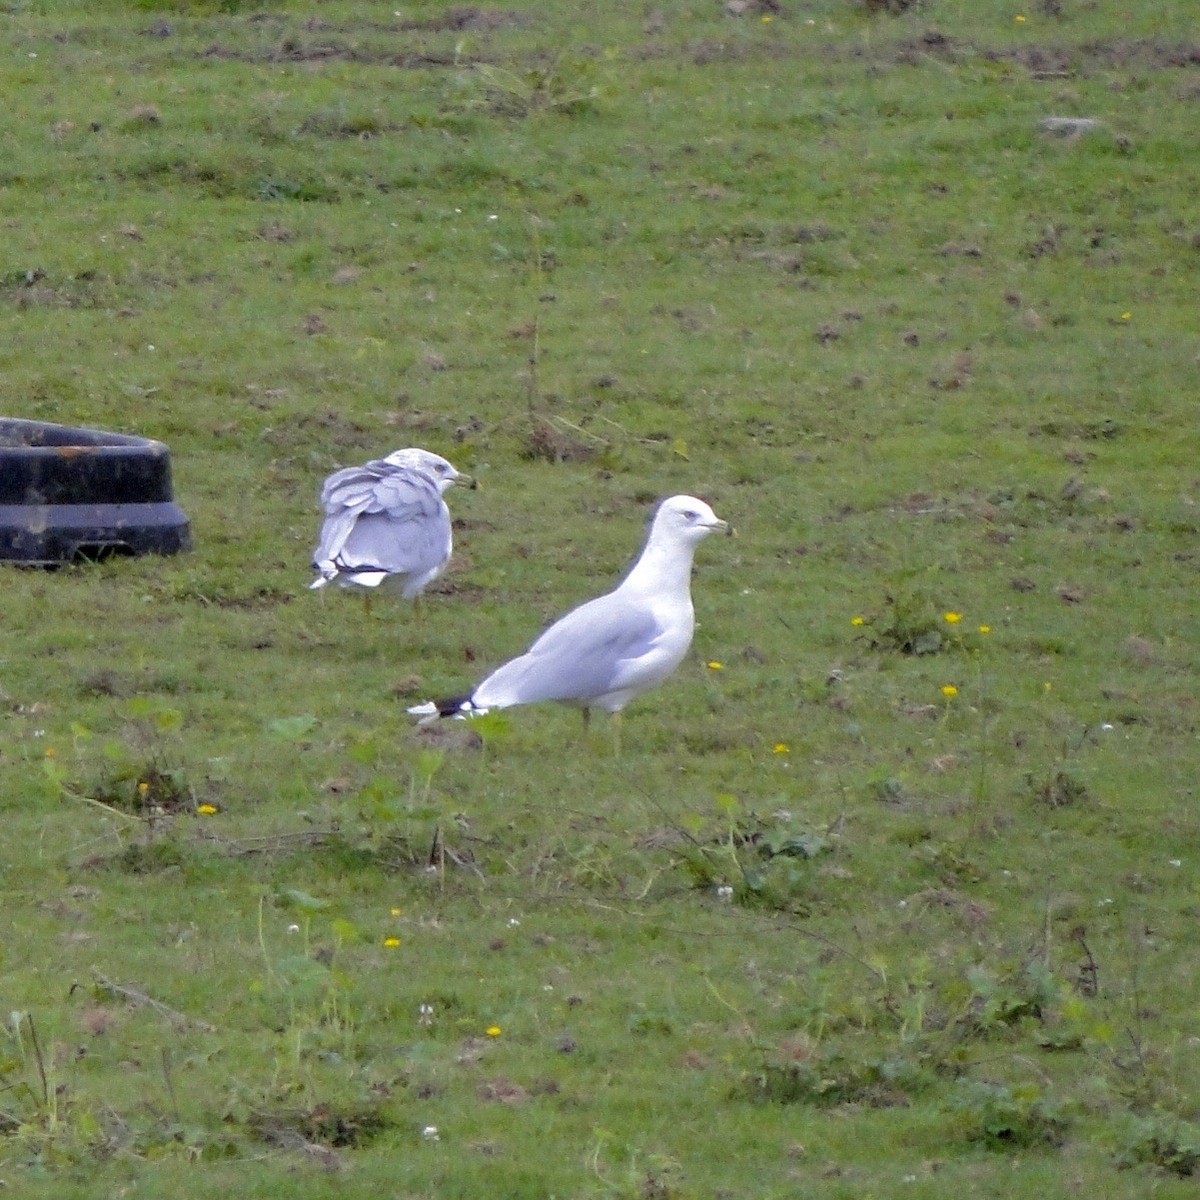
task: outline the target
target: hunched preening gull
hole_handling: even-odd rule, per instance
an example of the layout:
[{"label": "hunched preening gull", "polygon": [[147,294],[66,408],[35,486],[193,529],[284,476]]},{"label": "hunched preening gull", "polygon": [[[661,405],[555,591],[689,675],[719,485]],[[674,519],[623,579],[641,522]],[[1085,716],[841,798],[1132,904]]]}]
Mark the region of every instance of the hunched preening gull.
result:
[{"label": "hunched preening gull", "polygon": [[441,494],[457,481],[466,479],[444,458],[421,448],[406,448],[365,464],[336,471],[324,481],[320,498],[325,516],[312,565],[319,574],[309,587],[317,590],[335,581],[341,587],[362,589],[367,606],[374,589],[383,586],[415,601],[419,618],[419,594],[444,571],[452,552],[451,516]]},{"label": "hunched preening gull", "polygon": [[656,513],[643,552],[621,584],[613,591],[573,609],[546,630],[524,654],[504,664],[481,681],[469,694],[410,708],[408,712],[428,718],[464,715],[553,699],[583,708],[585,726],[593,708],[617,715],[634,697],[664,681],[681,663],[691,643],[695,622],[690,590],[691,567],[696,544],[716,529],[730,529],[704,501],[682,494],[663,501]]}]

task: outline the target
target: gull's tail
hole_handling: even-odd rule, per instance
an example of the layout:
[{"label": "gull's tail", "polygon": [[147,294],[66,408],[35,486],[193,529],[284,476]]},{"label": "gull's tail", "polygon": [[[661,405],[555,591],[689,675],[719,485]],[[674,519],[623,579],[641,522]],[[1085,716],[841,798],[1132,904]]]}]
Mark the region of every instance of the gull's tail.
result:
[{"label": "gull's tail", "polygon": [[310,589],[318,589],[323,588],[333,581],[337,574],[337,567],[330,561],[319,562],[314,561],[312,565],[314,570],[319,572],[318,576],[308,585]]},{"label": "gull's tail", "polygon": [[383,568],[367,563],[351,566],[340,559],[313,560],[313,569],[318,572],[318,577],[309,585],[310,589],[321,589],[336,580],[342,587],[352,586],[367,588],[377,588],[388,578],[390,573]]},{"label": "gull's tail", "polygon": [[470,694],[464,694],[459,696],[433,701],[428,701],[422,704],[409,707],[406,711],[411,715],[418,716],[422,725],[441,719],[450,718],[464,719],[470,716],[485,714],[488,709],[475,705]]}]

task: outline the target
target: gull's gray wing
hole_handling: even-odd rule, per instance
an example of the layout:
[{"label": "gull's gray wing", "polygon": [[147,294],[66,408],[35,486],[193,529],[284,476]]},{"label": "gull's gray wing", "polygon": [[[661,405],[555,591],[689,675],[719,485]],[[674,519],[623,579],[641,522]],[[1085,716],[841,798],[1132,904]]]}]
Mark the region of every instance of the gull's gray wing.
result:
[{"label": "gull's gray wing", "polygon": [[345,468],[326,479],[321,498],[326,514],[314,560],[317,567],[330,562],[344,570],[376,568],[392,574],[429,571],[445,561],[450,552],[451,534],[449,513],[434,482],[426,474],[377,460],[360,467]]},{"label": "gull's gray wing", "polygon": [[498,668],[476,688],[471,700],[480,707],[503,706],[547,700],[585,701],[624,686],[628,668],[653,650],[663,630],[649,608],[631,603],[617,591],[591,601],[568,613],[540,636],[525,654]]},{"label": "gull's gray wing", "polygon": [[394,575],[417,575],[438,568],[448,559],[451,548],[451,529],[448,513],[417,517],[410,516],[398,517],[389,512],[363,514],[358,518],[334,561],[343,570],[381,570]]}]

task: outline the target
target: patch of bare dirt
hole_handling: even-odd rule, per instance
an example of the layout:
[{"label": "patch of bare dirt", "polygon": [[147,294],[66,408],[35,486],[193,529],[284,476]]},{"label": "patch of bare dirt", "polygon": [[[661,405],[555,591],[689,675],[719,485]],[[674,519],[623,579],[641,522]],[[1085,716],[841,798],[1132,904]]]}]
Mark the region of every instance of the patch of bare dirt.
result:
[{"label": "patch of bare dirt", "polygon": [[429,18],[399,21],[394,23],[365,22],[349,26],[336,26],[324,20],[310,20],[303,28],[303,34],[287,33],[271,50],[245,49],[222,43],[213,43],[200,52],[201,57],[233,59],[244,61],[304,62],[343,61],[389,65],[409,69],[470,64],[486,60],[459,53],[413,50],[396,51],[380,46],[359,45],[350,40],[354,35],[372,32],[394,34],[398,31],[414,33],[453,32],[489,32],[525,24],[527,19],[522,13],[471,6],[454,6]]},{"label": "patch of bare dirt", "polygon": [[0,278],[0,300],[7,300],[19,308],[93,308],[98,304],[91,287],[95,277],[93,272],[85,272],[51,284],[40,267],[13,274],[7,279]]},{"label": "patch of bare dirt", "polygon": [[522,457],[530,461],[544,461],[557,464],[586,461],[594,456],[599,446],[598,442],[586,442],[560,428],[549,419],[539,418],[534,421],[521,450]]},{"label": "patch of bare dirt", "polygon": [[289,35],[272,49],[264,51],[235,48],[215,42],[200,52],[200,57],[227,59],[250,63],[273,62],[313,63],[320,62],[350,62],[410,69],[471,65],[486,62],[485,58],[462,54],[426,52],[396,52],[379,48],[354,46],[336,40],[310,41]]},{"label": "patch of bare dirt", "polygon": [[1082,43],[1078,45],[1051,43],[992,48],[948,36],[934,26],[918,36],[902,40],[889,47],[868,50],[856,45],[850,52],[855,57],[871,57],[877,61],[913,65],[930,56],[954,61],[977,56],[989,61],[1008,61],[1020,65],[1036,78],[1055,79],[1102,69],[1115,69],[1134,66],[1152,69],[1195,67],[1200,64],[1200,43],[1169,43],[1148,39],[1137,39]]},{"label": "patch of bare dirt", "polygon": [[518,12],[495,9],[487,9],[474,6],[453,6],[444,12],[423,20],[402,21],[398,27],[405,30],[450,31],[487,31],[524,24],[527,18]]}]

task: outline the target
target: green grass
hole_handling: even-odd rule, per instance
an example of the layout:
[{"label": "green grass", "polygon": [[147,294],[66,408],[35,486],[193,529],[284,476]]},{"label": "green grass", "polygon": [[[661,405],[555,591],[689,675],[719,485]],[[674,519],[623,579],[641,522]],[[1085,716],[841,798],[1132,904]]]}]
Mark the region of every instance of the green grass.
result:
[{"label": "green grass", "polygon": [[[0,412],[162,437],[196,541],[192,555],[2,573],[0,660],[4,1035],[0,1043],[0,1177],[14,1196],[566,1197],[1190,1196],[1200,1159],[1194,951],[1197,742],[1196,474],[1197,56],[1191,5],[929,3],[892,17],[843,0],[730,13],[720,4],[447,6],[21,0],[2,6],[0,205]],[[681,490],[705,496],[740,532],[700,548],[693,587],[701,627],[678,676],[628,710],[620,758],[565,709],[519,709],[433,744],[414,730],[404,705],[466,686],[566,608],[608,587],[632,557],[655,500]],[[415,626],[407,609],[306,592],[324,474],[411,443],[444,453],[485,488],[452,495],[457,557]],[[1092,116],[1102,126],[1072,141],[1039,131],[1043,116]]]}]

